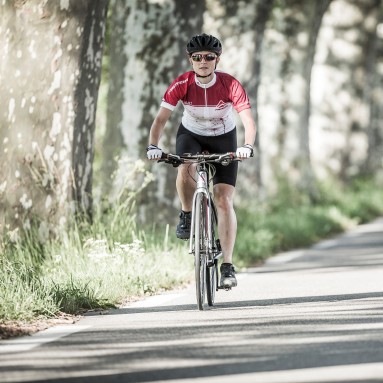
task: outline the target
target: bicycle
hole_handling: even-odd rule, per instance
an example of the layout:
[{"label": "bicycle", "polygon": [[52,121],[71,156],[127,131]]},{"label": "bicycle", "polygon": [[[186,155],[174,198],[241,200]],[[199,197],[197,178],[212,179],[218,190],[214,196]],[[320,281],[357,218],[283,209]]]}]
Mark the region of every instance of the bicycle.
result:
[{"label": "bicycle", "polygon": [[189,253],[194,254],[195,266],[196,289],[197,305],[199,310],[204,310],[205,298],[206,294],[208,306],[214,306],[215,298],[215,292],[221,289],[230,290],[232,286],[221,286],[219,283],[219,274],[218,261],[222,256],[222,251],[219,239],[216,235],[218,219],[212,192],[210,190],[210,183],[213,178],[215,170],[214,163],[220,163],[226,166],[233,161],[239,160],[235,153],[230,152],[222,154],[187,154],[180,156],[169,153],[163,153],[161,160],[158,162],[164,162],[172,165],[176,167],[182,164],[196,164],[195,175],[196,189],[194,193],[192,207],[191,229],[189,243]]}]

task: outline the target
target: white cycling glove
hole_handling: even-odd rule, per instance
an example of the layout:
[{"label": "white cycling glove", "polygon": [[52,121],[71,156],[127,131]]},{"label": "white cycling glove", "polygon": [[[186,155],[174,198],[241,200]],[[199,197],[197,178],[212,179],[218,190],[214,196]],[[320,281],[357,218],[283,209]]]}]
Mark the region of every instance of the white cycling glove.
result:
[{"label": "white cycling glove", "polygon": [[241,147],[237,148],[236,152],[236,156],[240,158],[249,158],[253,156],[253,148],[250,144],[246,144]]},{"label": "white cycling glove", "polygon": [[163,153],[161,149],[155,145],[152,145],[152,144],[148,146],[146,150],[147,150],[147,158],[150,160],[157,160],[161,159],[162,153]]}]

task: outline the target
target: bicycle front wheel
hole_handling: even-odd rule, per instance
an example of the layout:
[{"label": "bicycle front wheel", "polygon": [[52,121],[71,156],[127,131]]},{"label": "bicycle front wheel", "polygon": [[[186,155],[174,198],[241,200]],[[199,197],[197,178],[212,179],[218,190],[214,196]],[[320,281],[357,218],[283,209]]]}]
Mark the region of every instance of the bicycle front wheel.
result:
[{"label": "bicycle front wheel", "polygon": [[207,297],[207,301],[209,306],[213,306],[215,301],[215,294],[218,283],[218,273],[217,260],[216,262],[215,260],[213,265],[206,268],[206,283]]},{"label": "bicycle front wheel", "polygon": [[201,192],[196,198],[194,226],[194,242],[195,268],[196,290],[197,304],[199,311],[204,309],[206,274],[207,264],[206,266],[207,243],[207,228],[206,224],[207,202],[206,198]]},{"label": "bicycle front wheel", "polygon": [[217,216],[213,200],[210,198],[210,209],[211,235],[213,247],[209,253],[209,265],[206,269],[206,281],[207,301],[209,306],[213,306],[215,301],[215,293],[218,286],[218,261],[213,259],[215,255],[218,250],[219,249],[215,249],[216,245],[216,238],[215,234],[217,231]]}]

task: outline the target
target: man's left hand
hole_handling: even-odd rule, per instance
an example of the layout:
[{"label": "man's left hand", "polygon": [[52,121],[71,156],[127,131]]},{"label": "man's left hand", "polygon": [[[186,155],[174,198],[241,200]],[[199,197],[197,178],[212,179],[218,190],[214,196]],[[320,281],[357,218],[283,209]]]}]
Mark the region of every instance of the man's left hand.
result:
[{"label": "man's left hand", "polygon": [[248,144],[246,144],[241,147],[237,148],[236,152],[236,156],[241,159],[243,159],[253,157],[253,149],[252,145]]}]

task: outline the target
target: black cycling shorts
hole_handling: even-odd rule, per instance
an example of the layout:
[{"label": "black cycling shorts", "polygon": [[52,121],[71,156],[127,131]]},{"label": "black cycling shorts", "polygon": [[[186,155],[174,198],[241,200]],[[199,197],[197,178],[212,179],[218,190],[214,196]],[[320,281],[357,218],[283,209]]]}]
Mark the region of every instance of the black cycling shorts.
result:
[{"label": "black cycling shorts", "polygon": [[[194,154],[206,151],[210,153],[218,153],[235,152],[237,148],[237,139],[236,128],[229,132],[218,136],[204,136],[198,135],[188,130],[181,124],[177,133],[176,144],[176,154],[181,155],[188,153]],[[238,162],[233,162],[226,166],[219,164],[213,164],[216,168],[216,173],[213,179],[213,184],[223,183],[235,186],[237,177]]]}]

